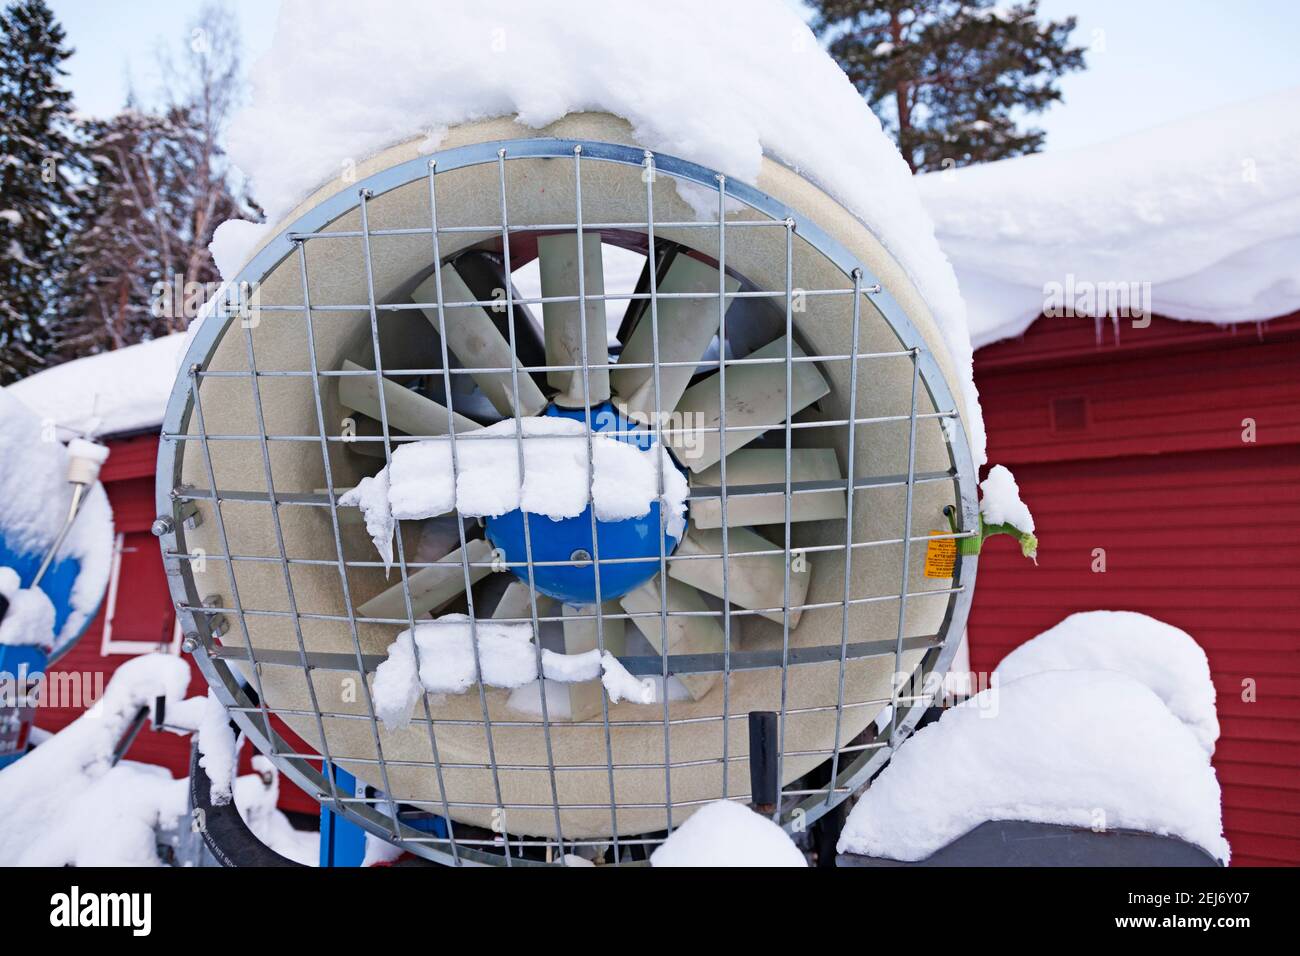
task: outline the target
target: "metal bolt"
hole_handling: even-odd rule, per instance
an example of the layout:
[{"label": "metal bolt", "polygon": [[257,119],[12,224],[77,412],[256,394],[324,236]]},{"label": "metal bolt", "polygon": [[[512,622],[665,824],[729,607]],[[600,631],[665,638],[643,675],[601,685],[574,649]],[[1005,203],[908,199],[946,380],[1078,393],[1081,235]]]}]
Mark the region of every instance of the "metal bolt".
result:
[{"label": "metal bolt", "polygon": [[156,537],[160,537],[174,532],[174,521],[170,516],[160,515],[153,522],[151,526],[151,533]]},{"label": "metal bolt", "polygon": [[192,633],[188,633],[184,635],[181,644],[181,650],[185,653],[190,654],[195,652],[199,646],[199,639],[197,635]]}]

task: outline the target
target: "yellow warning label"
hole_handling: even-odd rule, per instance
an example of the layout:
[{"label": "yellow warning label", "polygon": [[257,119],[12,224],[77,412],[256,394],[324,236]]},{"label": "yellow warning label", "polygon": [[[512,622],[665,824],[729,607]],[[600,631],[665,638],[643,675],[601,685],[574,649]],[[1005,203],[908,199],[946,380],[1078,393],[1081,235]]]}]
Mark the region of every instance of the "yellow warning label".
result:
[{"label": "yellow warning label", "polygon": [[[950,538],[932,539],[927,544],[924,573],[927,578],[952,578],[954,571],[957,552],[957,544],[955,539]],[[931,536],[952,534],[948,531],[939,531],[931,530]]]}]

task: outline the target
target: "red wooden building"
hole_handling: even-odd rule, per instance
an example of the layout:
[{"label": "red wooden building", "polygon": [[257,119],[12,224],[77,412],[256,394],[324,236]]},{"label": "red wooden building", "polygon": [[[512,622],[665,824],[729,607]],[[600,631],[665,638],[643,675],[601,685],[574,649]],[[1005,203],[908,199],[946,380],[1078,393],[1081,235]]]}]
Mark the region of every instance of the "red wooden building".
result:
[{"label": "red wooden building", "polygon": [[981,563],[968,631],[972,671],[990,672],[1007,652],[1076,611],[1106,609],[1142,611],[1190,632],[1209,655],[1222,731],[1213,761],[1223,790],[1224,822],[1235,865],[1300,864],[1300,540],[1294,531],[1300,521],[1300,312],[1258,325],[1219,327],[1154,318],[1149,328],[1098,326],[1090,319],[1039,318],[1021,338],[995,343],[976,352],[975,371],[988,429],[990,462],[1010,466],[1035,517],[1040,545],[1037,568],[1027,567],[1014,548],[987,547]]}]

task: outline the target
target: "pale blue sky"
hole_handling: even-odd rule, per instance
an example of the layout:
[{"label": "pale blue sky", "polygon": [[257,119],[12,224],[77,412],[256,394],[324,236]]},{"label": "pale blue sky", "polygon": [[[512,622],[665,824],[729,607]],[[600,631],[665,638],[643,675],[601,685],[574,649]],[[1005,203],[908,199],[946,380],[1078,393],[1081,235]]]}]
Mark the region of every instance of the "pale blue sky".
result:
[{"label": "pale blue sky", "polygon": [[[1057,150],[1095,143],[1202,111],[1300,84],[1300,1],[1286,0],[1040,0],[1043,14],[1057,18],[1073,13],[1079,20],[1075,41],[1089,47],[1089,69],[1062,81],[1066,101],[1034,120],[1048,132],[1047,149]],[[159,43],[178,44],[188,40],[187,25],[202,0],[49,0],[78,52],[69,62],[70,83],[81,111],[104,115],[122,106],[130,76],[138,90],[147,95],[158,86],[154,55]],[[249,63],[266,48],[276,17],[278,0],[227,0],[239,15]],[[357,16],[365,16],[365,3],[357,3]]]}]

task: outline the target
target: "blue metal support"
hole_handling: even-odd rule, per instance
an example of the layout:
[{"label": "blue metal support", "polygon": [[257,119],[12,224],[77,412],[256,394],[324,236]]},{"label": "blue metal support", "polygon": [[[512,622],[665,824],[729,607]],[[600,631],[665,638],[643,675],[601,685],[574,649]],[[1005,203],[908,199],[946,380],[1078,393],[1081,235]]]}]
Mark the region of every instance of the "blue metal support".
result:
[{"label": "blue metal support", "polygon": [[44,673],[48,660],[45,650],[34,645],[0,645],[0,770],[19,759],[26,752],[35,715],[37,702],[32,695]]},{"label": "blue metal support", "polygon": [[[344,818],[326,805],[322,803],[320,815],[320,867],[360,867],[365,857],[366,836],[364,828]],[[364,796],[365,784],[358,781],[352,774],[331,765],[326,765],[326,772],[332,774],[336,793],[341,797],[352,796]]]}]

